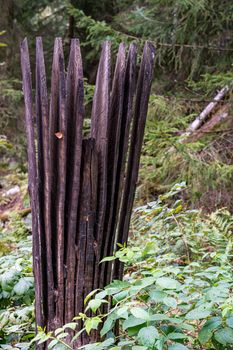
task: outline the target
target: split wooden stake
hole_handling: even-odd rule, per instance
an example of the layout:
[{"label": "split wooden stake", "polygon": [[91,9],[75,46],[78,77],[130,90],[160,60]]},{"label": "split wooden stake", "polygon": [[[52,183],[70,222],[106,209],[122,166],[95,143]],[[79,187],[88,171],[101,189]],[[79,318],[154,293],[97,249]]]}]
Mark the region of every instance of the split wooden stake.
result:
[{"label": "split wooden stake", "polygon": [[[84,311],[84,298],[93,289],[102,288],[114,278],[123,278],[123,265],[119,263],[100,263],[102,258],[113,254],[117,242],[122,244],[127,242],[130,220],[138,174],[139,163],[153,73],[154,55],[154,47],[149,43],[145,44],[138,76],[136,62],[137,50],[135,44],[130,45],[127,56],[125,44],[120,43],[112,83],[110,79],[111,66],[110,43],[104,42],[98,69],[92,111],[90,137],[83,139],[84,101],[84,85],[80,45],[77,39],[72,38],[67,73],[65,73],[65,65],[61,38],[55,38],[52,68],[50,100],[48,97],[42,38],[36,38],[36,136],[34,132],[33,103],[31,77],[27,39],[23,41],[21,47],[21,63],[22,69],[28,156],[28,169],[29,189],[32,212],[33,254],[33,266],[35,279],[36,303],[36,324],[50,331],[72,320],[75,315]],[[99,335],[97,331],[90,337],[83,332],[74,346],[80,346],[98,339]],[[40,350],[47,349],[47,345],[37,345]],[[71,332],[67,339],[71,340]]]}]

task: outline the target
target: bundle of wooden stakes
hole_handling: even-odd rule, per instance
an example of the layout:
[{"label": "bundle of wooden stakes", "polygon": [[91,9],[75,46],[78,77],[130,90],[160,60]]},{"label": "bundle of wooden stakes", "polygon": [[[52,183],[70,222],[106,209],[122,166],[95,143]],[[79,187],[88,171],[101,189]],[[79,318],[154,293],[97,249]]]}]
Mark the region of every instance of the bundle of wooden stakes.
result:
[{"label": "bundle of wooden stakes", "polygon": [[92,109],[90,137],[83,138],[84,102],[84,85],[81,53],[78,39],[72,39],[67,72],[65,67],[61,38],[55,38],[52,68],[50,99],[48,97],[42,39],[37,37],[36,44],[35,103],[36,128],[34,125],[34,107],[28,47],[26,38],[21,45],[21,61],[25,107],[28,161],[29,190],[32,214],[33,252],[33,266],[35,279],[36,303],[36,324],[50,331],[70,321],[83,310],[84,298],[93,289],[105,287],[112,279],[121,279],[123,275],[123,267],[121,263],[106,262],[99,264],[102,258],[113,254],[117,242],[122,244],[127,241],[130,219],[137,179],[153,71],[154,57],[154,47],[149,43],[145,43],[139,70],[136,62],[137,50],[135,44],[131,44],[126,55],[126,46],[120,43],[112,83],[110,77],[110,42],[104,42],[98,68]]}]

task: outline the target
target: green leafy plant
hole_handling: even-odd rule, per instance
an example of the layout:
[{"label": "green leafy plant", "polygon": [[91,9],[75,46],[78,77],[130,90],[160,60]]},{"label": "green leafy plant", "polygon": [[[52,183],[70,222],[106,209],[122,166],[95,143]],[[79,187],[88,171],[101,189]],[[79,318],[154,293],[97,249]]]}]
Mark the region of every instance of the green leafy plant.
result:
[{"label": "green leafy plant", "polygon": [[[0,235],[1,240],[0,274],[0,348],[7,350],[12,349],[20,349],[25,350],[29,349],[31,339],[35,336],[34,311],[34,280],[32,270],[32,247],[30,227],[30,217],[23,218],[13,211],[12,211],[4,225],[2,224]],[[15,179],[21,185],[22,195],[24,194],[24,187],[25,177],[21,174],[14,174],[14,176],[6,176],[4,184],[7,188],[9,184],[15,184]]]},{"label": "green leafy plant", "polygon": [[[167,194],[159,196],[158,200],[136,209],[133,216],[132,225],[132,235],[129,246],[121,246],[113,257],[105,257],[108,261],[118,259],[126,264],[126,274],[123,281],[116,280],[102,290],[93,291],[85,300],[86,306],[86,311],[91,310],[93,315],[81,314],[73,321],[82,322],[83,326],[81,333],[85,331],[89,334],[100,327],[103,341],[99,343],[85,345],[85,349],[89,350],[93,349],[172,350],[203,349],[231,349],[233,342],[233,308],[231,292],[233,285],[233,276],[231,267],[232,251],[232,241],[231,234],[233,217],[225,210],[221,210],[205,217],[200,211],[185,209],[179,195],[185,190],[185,184],[181,183],[174,186]],[[54,334],[47,334],[43,331],[37,335],[37,340],[43,341],[51,339],[50,348],[55,349],[61,338],[64,346],[65,330],[70,325],[66,325],[61,329],[57,330]],[[102,314],[102,307],[107,302],[109,306],[109,312]],[[80,332],[75,334],[73,341],[79,336]],[[120,331],[116,333],[116,324]],[[72,323],[73,330],[76,325]]]}]

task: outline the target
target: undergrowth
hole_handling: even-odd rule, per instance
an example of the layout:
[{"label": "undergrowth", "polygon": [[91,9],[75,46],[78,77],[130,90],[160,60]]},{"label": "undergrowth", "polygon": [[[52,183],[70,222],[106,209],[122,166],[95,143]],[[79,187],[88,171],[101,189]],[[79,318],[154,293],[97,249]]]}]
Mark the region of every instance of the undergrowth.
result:
[{"label": "undergrowth", "polygon": [[[29,349],[29,341],[35,336],[34,311],[34,282],[32,268],[32,253],[31,220],[29,205],[29,200],[27,190],[27,176],[11,158],[12,145],[5,138],[0,143],[0,147],[3,156],[1,160],[1,170],[4,175],[1,182],[0,197],[0,301],[0,348],[7,349],[17,348],[24,350]],[[12,195],[7,195],[7,191],[17,186],[19,191]],[[22,213],[27,210],[27,217],[22,217]]]},{"label": "undergrowth", "polygon": [[204,134],[201,138],[187,141],[189,142],[182,142],[182,136],[185,132],[190,124],[198,115],[202,110],[206,104],[194,103],[173,96],[163,96],[152,94],[150,100],[143,150],[141,160],[140,180],[136,197],[139,202],[141,199],[149,201],[157,195],[165,192],[173,185],[177,182],[185,180],[189,187],[189,192],[186,196],[186,203],[193,207],[200,207],[209,212],[213,211],[226,205],[231,211],[233,209],[231,200],[232,192],[231,185],[233,177],[232,140],[232,125],[231,118],[232,108],[230,109],[229,116],[224,123],[220,124],[208,133]]},{"label": "undergrowth", "polygon": [[[49,349],[71,349],[72,345],[66,345],[65,339],[69,328],[75,331],[78,321],[83,324],[82,332],[92,333],[92,331],[101,328],[102,342],[85,345],[86,350],[100,350],[104,349],[119,350],[171,350],[204,349],[231,350],[233,345],[233,306],[232,289],[233,285],[232,262],[232,240],[233,216],[224,208],[208,215],[204,215],[200,210],[186,210],[181,199],[181,194],[185,189],[185,183],[175,185],[167,194],[159,196],[157,200],[146,205],[135,209],[132,221],[130,241],[128,247],[120,246],[114,257],[106,257],[104,261],[113,261],[117,258],[126,265],[125,276],[123,281],[116,280],[102,290],[95,290],[85,298],[86,312],[92,309],[92,316],[87,317],[88,313],[77,315],[73,322],[48,334],[42,330],[35,339],[43,342],[51,339]],[[101,305],[107,303],[109,307],[108,312],[103,315]],[[115,333],[115,324],[119,325],[119,334]],[[81,332],[76,332],[73,341],[79,336]]]},{"label": "undergrowth", "polygon": [[34,282],[32,270],[31,236],[29,234],[29,230],[21,218],[13,216],[11,220],[11,224],[7,229],[3,229],[1,233],[1,241],[4,246],[1,246],[0,271],[0,348],[7,349],[12,347],[14,343],[16,349],[28,349],[29,345],[28,341],[34,337],[34,331],[35,327],[34,322]]}]

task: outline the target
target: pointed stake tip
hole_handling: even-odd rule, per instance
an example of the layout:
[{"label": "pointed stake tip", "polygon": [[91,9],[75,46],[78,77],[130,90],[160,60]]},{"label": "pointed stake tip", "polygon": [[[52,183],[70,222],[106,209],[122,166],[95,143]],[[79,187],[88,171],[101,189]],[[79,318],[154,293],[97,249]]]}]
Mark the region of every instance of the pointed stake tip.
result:
[{"label": "pointed stake tip", "polygon": [[131,59],[136,55],[137,55],[137,50],[138,48],[136,43],[131,43],[129,47],[128,54],[128,58]]},{"label": "pointed stake tip", "polygon": [[109,40],[107,40],[103,42],[102,46],[102,50],[110,50],[111,46],[111,41]]},{"label": "pointed stake tip", "polygon": [[71,38],[71,45],[72,43],[75,44],[77,43],[79,46],[80,42],[78,38]]},{"label": "pointed stake tip", "polygon": [[119,45],[119,51],[121,49],[125,49],[126,48],[126,44],[123,42],[122,41]]},{"label": "pointed stake tip", "polygon": [[136,50],[137,48],[137,44],[135,42],[131,42],[133,43],[130,43],[129,48],[129,50]]},{"label": "pointed stake tip", "polygon": [[126,47],[124,43],[120,43],[118,50],[117,56],[117,60],[120,58],[124,58],[126,54]]},{"label": "pointed stake tip", "polygon": [[22,48],[20,49],[24,49],[27,48],[28,44],[28,41],[26,36],[21,42],[20,47]]},{"label": "pointed stake tip", "polygon": [[79,39],[75,38],[72,38],[70,44],[70,54],[74,52],[76,52],[80,51],[80,43]]},{"label": "pointed stake tip", "polygon": [[54,40],[54,46],[61,46],[62,44],[62,38],[60,37],[56,37]]},{"label": "pointed stake tip", "polygon": [[154,55],[156,52],[156,48],[154,44],[150,41],[146,41],[145,46],[144,44],[144,48],[149,49]]}]

